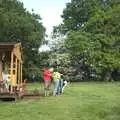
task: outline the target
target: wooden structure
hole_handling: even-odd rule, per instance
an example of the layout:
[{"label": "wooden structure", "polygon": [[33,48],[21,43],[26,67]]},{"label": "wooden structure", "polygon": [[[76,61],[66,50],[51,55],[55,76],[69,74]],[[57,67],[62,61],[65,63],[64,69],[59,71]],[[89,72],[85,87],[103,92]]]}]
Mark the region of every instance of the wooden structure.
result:
[{"label": "wooden structure", "polygon": [[13,42],[0,42],[0,100],[11,101],[11,100],[15,100],[19,98],[21,99],[22,98],[39,98],[39,96],[42,95],[38,92],[34,91],[27,91],[26,88],[26,80],[23,80],[22,77],[22,69],[23,59],[22,48],[21,43]]},{"label": "wooden structure", "polygon": [[8,77],[7,83],[8,81],[9,87],[9,91],[6,91],[11,93],[15,91],[15,89],[18,89],[19,90],[22,83],[22,67],[23,61],[22,48],[21,43],[13,42],[0,42],[0,82],[3,81],[3,73],[7,75],[6,76]]}]

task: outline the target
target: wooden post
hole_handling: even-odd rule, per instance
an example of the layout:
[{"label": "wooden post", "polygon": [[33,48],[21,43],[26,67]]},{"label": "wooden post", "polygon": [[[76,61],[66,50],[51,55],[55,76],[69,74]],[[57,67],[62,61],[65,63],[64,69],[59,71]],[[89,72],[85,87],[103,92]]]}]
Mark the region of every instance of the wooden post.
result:
[{"label": "wooden post", "polygon": [[10,92],[13,92],[13,87],[12,89],[13,85],[12,87],[13,77],[13,52],[11,52],[11,72],[10,70],[11,78],[10,82],[11,84],[11,88]]},{"label": "wooden post", "polygon": [[[16,78],[16,82],[18,85],[17,80],[17,73],[18,75],[17,67],[18,69],[17,62],[17,58],[16,56],[15,63],[15,72]],[[19,82],[19,81],[18,80],[18,82]]]},{"label": "wooden post", "polygon": [[20,61],[17,63],[19,64],[18,71],[18,80],[20,84],[20,79],[21,81],[20,76],[21,75],[20,72],[21,72],[20,69]]},{"label": "wooden post", "polygon": [[2,57],[3,53],[1,51],[0,53],[0,82],[3,78],[2,76],[3,68]]},{"label": "wooden post", "polygon": [[20,68],[21,72],[21,85],[23,81],[22,80],[22,62],[21,65],[21,70]]},{"label": "wooden post", "polygon": [[0,82],[2,79],[2,73],[3,69],[2,64],[2,60],[0,60]]}]

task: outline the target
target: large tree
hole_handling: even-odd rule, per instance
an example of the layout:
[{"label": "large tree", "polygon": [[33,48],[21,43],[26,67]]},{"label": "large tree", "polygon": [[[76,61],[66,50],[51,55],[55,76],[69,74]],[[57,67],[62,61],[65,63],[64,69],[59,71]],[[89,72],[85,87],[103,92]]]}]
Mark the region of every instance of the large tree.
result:
[{"label": "large tree", "polygon": [[17,0],[1,0],[0,3],[0,41],[17,41],[22,43],[24,56],[24,70],[25,74],[23,75],[27,75],[29,73],[29,69],[32,65],[37,66],[40,61],[37,61],[40,59],[36,59],[39,57],[38,52],[38,48],[39,48],[41,44],[44,39],[45,33],[45,29],[42,24],[41,21],[41,17],[38,15],[37,14],[28,12],[24,7],[23,3]]},{"label": "large tree", "polygon": [[120,53],[119,55],[120,49],[120,36],[119,38],[120,32],[119,34],[120,25],[119,21],[120,17],[120,4],[119,0],[72,0],[71,2],[67,4],[65,9],[64,9],[62,17],[63,19],[63,23],[55,28],[54,30],[58,32],[63,31],[63,32],[68,34],[66,34],[67,38],[65,44],[66,42],[66,47],[68,48],[72,61],[77,73],[75,75],[80,74],[80,75],[85,77],[85,79],[89,79],[91,76],[96,78],[95,79],[99,78],[109,80],[109,79],[113,79],[113,73],[117,74],[115,72],[115,71],[119,71],[120,67]]}]

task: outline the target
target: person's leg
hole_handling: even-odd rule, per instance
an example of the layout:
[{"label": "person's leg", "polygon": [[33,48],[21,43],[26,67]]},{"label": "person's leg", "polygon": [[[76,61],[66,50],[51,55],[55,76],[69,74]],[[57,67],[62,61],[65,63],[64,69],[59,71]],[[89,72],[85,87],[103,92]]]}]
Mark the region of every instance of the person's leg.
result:
[{"label": "person's leg", "polygon": [[63,93],[66,86],[67,86],[67,82],[65,82],[63,87],[62,88],[62,93]]},{"label": "person's leg", "polygon": [[54,85],[53,96],[55,96],[56,95],[57,87],[56,88],[57,84],[57,81],[54,81]]},{"label": "person's leg", "polygon": [[64,92],[65,84],[62,88],[62,94]]},{"label": "person's leg", "polygon": [[44,81],[44,95],[47,96],[47,90],[48,82],[46,81]]},{"label": "person's leg", "polygon": [[62,93],[63,81],[63,79],[60,79],[59,91],[60,95]]},{"label": "person's leg", "polygon": [[9,87],[8,83],[5,83],[5,88],[6,90],[4,91],[9,92]]},{"label": "person's leg", "polygon": [[51,81],[48,81],[47,92],[47,96],[51,95],[50,94],[50,91]]}]

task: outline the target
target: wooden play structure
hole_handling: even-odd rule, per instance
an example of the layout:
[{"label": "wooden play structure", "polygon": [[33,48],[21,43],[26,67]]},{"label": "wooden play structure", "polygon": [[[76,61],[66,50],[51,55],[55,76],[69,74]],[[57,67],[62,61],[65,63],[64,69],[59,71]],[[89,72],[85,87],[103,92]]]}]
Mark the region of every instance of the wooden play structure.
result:
[{"label": "wooden play structure", "polygon": [[22,71],[23,57],[23,53],[21,43],[13,42],[0,42],[0,99],[14,100],[24,98],[28,98],[28,99],[32,97],[32,98],[39,97],[41,94],[36,91],[37,90],[31,91],[27,91],[26,88],[26,80],[23,80],[22,75]]},{"label": "wooden play structure", "polygon": [[9,94],[13,96],[13,95],[16,91],[20,91],[20,88],[22,84],[22,67],[23,61],[22,48],[21,43],[11,42],[0,42],[0,97],[4,97],[3,96],[6,92],[7,96]]}]

